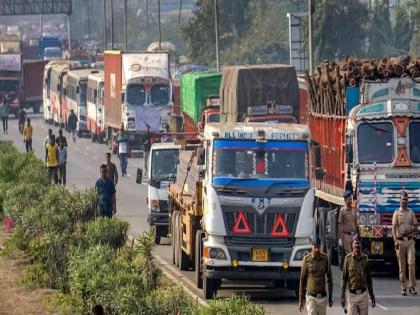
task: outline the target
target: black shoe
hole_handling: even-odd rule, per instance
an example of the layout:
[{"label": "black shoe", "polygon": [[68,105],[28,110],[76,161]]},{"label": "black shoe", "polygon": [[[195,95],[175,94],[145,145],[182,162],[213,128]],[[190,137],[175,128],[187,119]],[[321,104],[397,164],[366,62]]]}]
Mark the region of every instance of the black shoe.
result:
[{"label": "black shoe", "polygon": [[403,296],[407,296],[406,290],[406,286],[402,286],[401,291],[401,295]]},{"label": "black shoe", "polygon": [[416,292],[415,288],[411,287],[409,289],[409,293],[413,295],[417,295],[417,290]]}]

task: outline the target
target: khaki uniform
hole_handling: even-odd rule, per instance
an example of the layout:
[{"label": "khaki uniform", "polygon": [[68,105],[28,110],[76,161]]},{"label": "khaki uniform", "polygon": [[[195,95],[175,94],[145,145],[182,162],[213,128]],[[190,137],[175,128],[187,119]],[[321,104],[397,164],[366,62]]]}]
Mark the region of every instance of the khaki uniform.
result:
[{"label": "khaki uniform", "polygon": [[350,315],[368,315],[368,291],[373,301],[374,298],[372,280],[369,268],[367,255],[363,254],[357,256],[352,253],[346,256],[345,259],[342,274],[341,285],[342,295],[346,292],[347,286],[349,290],[347,302],[348,304],[348,310]]},{"label": "khaki uniform", "polygon": [[[306,299],[306,307],[309,315],[326,315],[327,297],[333,297],[332,294],[333,285],[330,265],[327,256],[321,252],[319,257],[314,257],[312,252],[304,257],[301,272],[299,294],[299,302],[301,306]],[[325,284],[326,284],[325,277],[327,277],[328,289],[328,296],[326,291]]]},{"label": "khaki uniform", "polygon": [[357,232],[357,216],[355,208],[348,208],[342,207],[339,212],[338,227],[338,232],[339,238],[341,238],[343,243],[343,247],[346,254],[352,253],[352,247],[353,237]]},{"label": "khaki uniform", "polygon": [[396,249],[396,253],[399,265],[399,278],[402,286],[406,286],[407,277],[406,272],[407,263],[408,263],[409,277],[409,287],[416,288],[415,263],[415,239],[418,223],[415,215],[413,211],[409,209],[404,211],[400,208],[395,211],[392,220],[392,229],[394,241],[399,243],[399,249]]}]

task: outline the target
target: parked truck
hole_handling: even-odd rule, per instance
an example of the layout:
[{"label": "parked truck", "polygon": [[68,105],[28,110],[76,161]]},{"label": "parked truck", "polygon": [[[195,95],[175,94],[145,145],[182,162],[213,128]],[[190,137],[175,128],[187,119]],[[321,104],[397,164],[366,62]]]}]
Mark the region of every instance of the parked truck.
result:
[{"label": "parked truck", "polygon": [[[323,251],[327,252],[332,263],[339,263],[342,258],[337,227],[339,210],[344,203],[343,192],[347,190],[352,192],[356,204],[359,220],[358,230],[362,239],[363,251],[369,255],[369,260],[395,265],[395,252],[392,234],[392,219],[394,212],[400,205],[399,199],[402,191],[406,191],[409,196],[409,206],[420,220],[420,183],[419,179],[420,153],[420,84],[417,77],[419,73],[415,58],[405,59],[383,59],[365,62],[349,59],[335,66],[327,62],[320,65],[320,75],[306,76],[309,105],[309,123],[312,139],[316,143],[312,168],[313,174],[313,185],[316,189],[315,214],[317,229],[321,235]],[[420,242],[417,241],[417,262],[420,254]]]},{"label": "parked truck", "polygon": [[4,98],[9,105],[11,113],[13,113],[17,118],[17,114],[22,102],[21,84],[22,70],[22,62],[20,53],[0,53],[0,97],[3,101]]},{"label": "parked truck", "polygon": [[44,68],[47,62],[42,60],[23,60],[23,73],[22,71],[23,78],[23,103],[25,108],[32,108],[34,113],[39,113],[43,100],[43,82]]},{"label": "parked truck", "polygon": [[104,58],[104,70],[105,94],[104,99],[106,138],[113,148],[117,132],[123,124],[129,135],[128,148],[129,155],[142,151],[143,138],[146,131],[146,126],[150,126],[152,132],[166,131],[170,124],[172,109],[172,86],[169,68],[169,54],[164,52],[152,52],[128,53],[117,51],[106,51]]},{"label": "parked truck", "polygon": [[60,38],[56,36],[43,36],[39,38],[38,43],[38,58],[44,60],[58,60],[62,59],[62,44]]}]

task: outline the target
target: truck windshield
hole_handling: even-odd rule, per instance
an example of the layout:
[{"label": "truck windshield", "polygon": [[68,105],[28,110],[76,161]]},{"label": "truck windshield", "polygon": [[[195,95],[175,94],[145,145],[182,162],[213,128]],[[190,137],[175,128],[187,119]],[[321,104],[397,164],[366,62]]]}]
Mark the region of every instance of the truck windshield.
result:
[{"label": "truck windshield", "polygon": [[146,90],[143,84],[131,84],[127,86],[126,97],[127,104],[134,106],[144,105],[146,100]]},{"label": "truck windshield", "polygon": [[17,91],[18,89],[18,83],[17,81],[5,80],[0,80],[0,91],[9,92],[13,91]]},{"label": "truck windshield", "polygon": [[393,125],[389,122],[380,122],[376,123],[372,122],[366,122],[359,125],[357,138],[358,154],[359,163],[363,164],[382,163],[391,163],[394,157]]},{"label": "truck windshield", "polygon": [[420,122],[416,121],[417,122],[411,122],[409,126],[409,131],[410,151],[410,157],[412,162],[415,163],[420,163]]},{"label": "truck windshield", "polygon": [[61,59],[62,57],[62,52],[60,48],[56,47],[46,47],[44,51],[44,56],[45,60],[54,60]]},{"label": "truck windshield", "polygon": [[151,165],[152,168],[151,173],[151,183],[155,183],[154,187],[157,183],[163,181],[169,181],[174,174],[173,174],[176,170],[176,165],[178,157],[179,151],[178,149],[163,149],[159,150],[152,150]]},{"label": "truck windshield", "polygon": [[259,143],[255,141],[241,140],[215,140],[214,147],[215,166],[212,171],[215,177],[265,178],[278,179],[308,179],[308,147],[306,142],[300,141],[269,141],[265,143]]},{"label": "truck windshield", "polygon": [[151,89],[151,101],[153,105],[157,106],[168,105],[170,99],[169,90],[169,86],[164,84],[155,84]]},{"label": "truck windshield", "polygon": [[79,88],[79,105],[82,107],[86,107],[86,103],[87,99],[86,100],[87,83],[80,83]]}]

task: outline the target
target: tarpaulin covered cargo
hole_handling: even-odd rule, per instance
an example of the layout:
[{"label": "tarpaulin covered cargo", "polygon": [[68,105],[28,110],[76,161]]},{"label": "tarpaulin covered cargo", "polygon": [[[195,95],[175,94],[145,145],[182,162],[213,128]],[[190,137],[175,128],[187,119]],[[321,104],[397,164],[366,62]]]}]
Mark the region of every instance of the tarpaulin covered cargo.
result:
[{"label": "tarpaulin covered cargo", "polygon": [[273,64],[269,65],[233,66],[224,68],[220,91],[222,106],[221,110],[223,119],[229,122],[242,121],[247,111],[248,107],[264,105],[273,101],[278,105],[290,105],[293,109],[293,114],[298,120],[299,116],[299,90],[295,68],[290,65]]},{"label": "tarpaulin covered cargo", "polygon": [[193,73],[187,73],[181,77],[181,105],[182,111],[190,117],[196,122],[199,120],[202,109],[206,106],[206,100],[209,95],[218,95],[222,76],[220,72],[195,72]]}]

